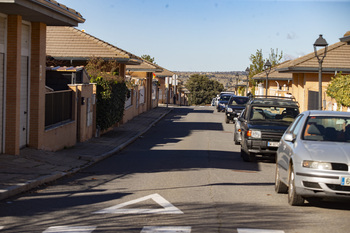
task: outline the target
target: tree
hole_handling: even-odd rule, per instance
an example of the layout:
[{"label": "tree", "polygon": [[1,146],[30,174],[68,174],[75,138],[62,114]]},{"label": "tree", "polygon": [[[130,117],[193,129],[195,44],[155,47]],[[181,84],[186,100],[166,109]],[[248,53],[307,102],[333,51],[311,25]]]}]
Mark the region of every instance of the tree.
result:
[{"label": "tree", "polygon": [[[253,76],[264,71],[264,64],[266,63],[266,59],[263,58],[262,49],[256,51],[256,54],[251,54],[249,59],[251,60],[249,78],[250,78],[249,82],[252,84],[253,88],[252,92],[254,93],[255,89],[256,81],[252,79]],[[269,55],[269,61],[271,62],[272,66],[273,67],[279,65],[283,57],[283,52],[282,50],[280,54],[278,54],[278,49],[275,50],[271,48],[271,52]]]},{"label": "tree", "polygon": [[281,60],[282,60],[283,56],[283,52],[282,50],[280,54],[278,54],[278,48],[276,49],[276,53],[275,53],[274,49],[271,48],[270,52],[271,50],[271,52],[269,56],[269,61],[271,62],[272,66],[273,67],[279,65]]},{"label": "tree", "polygon": [[210,104],[212,100],[216,95],[224,90],[224,85],[215,80],[211,80],[205,75],[193,74],[185,84],[186,88],[190,91],[189,98],[189,103],[192,105],[199,105]]},{"label": "tree", "polygon": [[327,95],[328,95],[336,100],[337,104],[348,107],[350,107],[350,75],[345,75],[337,74],[337,76],[333,78],[332,79],[328,86],[326,91]]},{"label": "tree", "polygon": [[157,64],[153,61],[155,61],[155,58],[150,56],[151,55],[142,55],[141,58],[154,64]]},{"label": "tree", "polygon": [[90,76],[91,82],[96,83],[96,100],[97,98],[96,124],[101,130],[105,130],[112,126],[121,120],[123,116],[124,112],[125,100],[128,93],[128,89],[124,81],[123,77],[119,77],[119,68],[118,64],[114,61],[105,61],[100,58],[91,58],[86,66],[86,69]]}]

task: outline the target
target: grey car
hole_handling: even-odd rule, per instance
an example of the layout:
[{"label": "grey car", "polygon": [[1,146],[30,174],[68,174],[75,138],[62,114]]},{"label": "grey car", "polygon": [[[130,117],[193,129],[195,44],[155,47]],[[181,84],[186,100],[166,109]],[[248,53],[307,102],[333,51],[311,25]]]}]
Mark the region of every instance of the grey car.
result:
[{"label": "grey car", "polygon": [[288,203],[291,205],[303,205],[305,199],[312,198],[336,197],[347,198],[346,200],[350,202],[350,112],[323,111],[313,110],[309,110],[298,115],[294,121],[286,131],[282,137],[277,151],[275,181],[275,191],[278,193],[288,193]]}]

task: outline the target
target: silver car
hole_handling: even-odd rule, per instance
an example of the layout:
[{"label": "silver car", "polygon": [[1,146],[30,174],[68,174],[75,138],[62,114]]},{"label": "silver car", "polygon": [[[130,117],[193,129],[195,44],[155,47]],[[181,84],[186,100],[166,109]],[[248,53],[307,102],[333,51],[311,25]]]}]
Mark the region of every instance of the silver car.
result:
[{"label": "silver car", "polygon": [[277,151],[275,181],[275,191],[278,193],[288,193],[288,203],[291,205],[303,205],[305,199],[312,197],[340,197],[350,201],[350,112],[321,111],[313,110],[303,112],[299,115],[285,132],[280,141],[280,144]]}]

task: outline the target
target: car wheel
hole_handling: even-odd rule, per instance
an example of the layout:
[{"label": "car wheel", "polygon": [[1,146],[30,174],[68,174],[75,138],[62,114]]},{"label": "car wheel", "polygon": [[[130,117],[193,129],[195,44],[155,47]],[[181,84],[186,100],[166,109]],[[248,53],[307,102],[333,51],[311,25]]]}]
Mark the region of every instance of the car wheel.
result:
[{"label": "car wheel", "polygon": [[279,169],[278,164],[276,163],[275,180],[275,189],[276,193],[287,193],[288,189],[288,187],[280,180]]},{"label": "car wheel", "polygon": [[293,169],[293,167],[291,167],[290,172],[289,184],[288,191],[288,203],[293,206],[299,206],[304,204],[305,199],[301,196],[296,193],[295,186],[295,175]]},{"label": "car wheel", "polygon": [[255,155],[251,153],[248,152],[248,153],[243,150],[241,146],[241,156],[243,160],[243,161],[248,162],[254,162],[255,160]]}]

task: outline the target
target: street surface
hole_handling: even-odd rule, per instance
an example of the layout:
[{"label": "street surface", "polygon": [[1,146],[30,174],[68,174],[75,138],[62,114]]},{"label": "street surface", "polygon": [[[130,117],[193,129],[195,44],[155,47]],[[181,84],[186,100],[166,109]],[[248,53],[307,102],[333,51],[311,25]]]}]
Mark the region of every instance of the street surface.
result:
[{"label": "street surface", "polygon": [[307,203],[304,207],[292,207],[287,204],[287,195],[274,193],[274,179],[275,165],[274,161],[259,161],[255,163],[245,163],[240,157],[240,147],[234,144],[232,138],[232,123],[224,124],[224,112],[217,113],[214,107],[188,107],[176,108],[147,133],[123,151],[76,174],[17,197],[0,202],[0,232],[78,232],[82,233],[115,232],[145,233],[156,232],[214,233],[233,232],[245,233],[268,232],[299,232],[350,232],[350,203],[335,201]]}]

